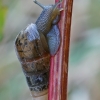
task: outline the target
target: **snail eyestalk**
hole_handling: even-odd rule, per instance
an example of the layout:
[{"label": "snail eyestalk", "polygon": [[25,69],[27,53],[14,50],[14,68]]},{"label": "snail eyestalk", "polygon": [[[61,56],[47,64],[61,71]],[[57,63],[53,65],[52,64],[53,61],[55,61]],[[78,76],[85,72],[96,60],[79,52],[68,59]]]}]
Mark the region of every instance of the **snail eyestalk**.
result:
[{"label": "snail eyestalk", "polygon": [[60,1],[55,4],[55,8],[62,3],[62,0],[58,0]]},{"label": "snail eyestalk", "polygon": [[44,6],[36,0],[33,1],[33,2],[38,5],[43,9],[44,9]]}]

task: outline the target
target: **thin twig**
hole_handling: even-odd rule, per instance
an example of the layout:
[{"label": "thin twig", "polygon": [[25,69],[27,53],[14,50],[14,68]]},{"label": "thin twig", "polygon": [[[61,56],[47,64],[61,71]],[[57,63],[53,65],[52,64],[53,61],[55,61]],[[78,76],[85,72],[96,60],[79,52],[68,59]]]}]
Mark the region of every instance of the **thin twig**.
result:
[{"label": "thin twig", "polygon": [[[59,51],[56,56],[51,58],[51,63],[50,74],[49,89],[49,100],[67,100],[67,85],[68,71],[68,67],[69,51],[70,36],[71,22],[72,10],[73,0],[63,0],[62,3],[62,5],[61,5],[63,8],[64,9],[61,14],[61,19],[59,25],[60,30],[61,34],[61,45]],[[60,0],[54,0],[57,2]]]}]

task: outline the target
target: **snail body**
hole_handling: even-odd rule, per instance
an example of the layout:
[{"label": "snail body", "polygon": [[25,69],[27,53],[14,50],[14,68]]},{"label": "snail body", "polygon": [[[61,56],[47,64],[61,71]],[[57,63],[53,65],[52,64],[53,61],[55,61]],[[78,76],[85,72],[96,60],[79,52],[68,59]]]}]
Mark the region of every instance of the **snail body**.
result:
[{"label": "snail body", "polygon": [[47,6],[43,6],[38,2],[35,0],[34,2],[39,5],[39,6],[43,8],[43,10],[39,17],[35,23],[36,24],[31,24],[27,26],[27,28],[20,32],[16,38],[15,41],[15,50],[18,58],[22,66],[22,69],[26,77],[27,82],[33,96],[37,96],[42,95],[46,93],[47,93],[49,77],[50,58],[50,55],[55,55],[59,47],[60,43],[60,34],[59,30],[57,26],[58,20],[59,22],[60,9],[59,9],[56,7],[60,4],[58,3],[54,5]]}]

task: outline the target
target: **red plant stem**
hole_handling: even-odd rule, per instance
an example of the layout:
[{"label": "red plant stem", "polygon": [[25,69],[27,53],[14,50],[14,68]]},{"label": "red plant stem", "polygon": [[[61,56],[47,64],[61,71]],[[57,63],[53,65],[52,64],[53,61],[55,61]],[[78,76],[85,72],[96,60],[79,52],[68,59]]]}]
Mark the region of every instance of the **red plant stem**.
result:
[{"label": "red plant stem", "polygon": [[[50,73],[49,88],[49,100],[67,100],[67,88],[68,72],[68,67],[69,51],[70,36],[71,22],[72,10],[73,0],[63,0],[62,3],[62,5],[59,5],[64,9],[61,13],[61,19],[59,23],[59,26],[61,34],[61,45],[59,50],[57,54],[53,57],[51,57],[51,62]],[[60,0],[54,0],[57,2]]]}]

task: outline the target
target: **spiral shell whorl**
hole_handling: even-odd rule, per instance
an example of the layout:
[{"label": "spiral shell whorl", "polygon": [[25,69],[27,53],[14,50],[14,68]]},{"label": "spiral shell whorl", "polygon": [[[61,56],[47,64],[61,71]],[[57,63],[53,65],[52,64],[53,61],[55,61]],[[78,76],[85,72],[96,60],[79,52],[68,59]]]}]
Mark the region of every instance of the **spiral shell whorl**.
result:
[{"label": "spiral shell whorl", "polygon": [[43,35],[38,32],[35,24],[30,24],[26,29],[20,32],[15,41],[16,52],[20,62],[21,62],[22,68],[24,73],[26,77],[27,82],[31,91],[40,92],[46,90],[48,87],[49,75],[50,59],[50,54],[49,54],[47,42],[44,36],[45,35]]}]

